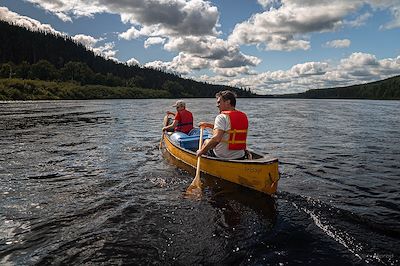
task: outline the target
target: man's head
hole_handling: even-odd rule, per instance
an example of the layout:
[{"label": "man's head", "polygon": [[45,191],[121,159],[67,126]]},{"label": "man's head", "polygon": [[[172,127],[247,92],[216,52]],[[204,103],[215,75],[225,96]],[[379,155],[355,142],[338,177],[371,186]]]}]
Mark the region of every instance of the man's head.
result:
[{"label": "man's head", "polygon": [[177,110],[180,110],[185,109],[186,104],[185,103],[183,100],[178,100],[173,106],[174,108],[175,106]]},{"label": "man's head", "polygon": [[223,91],[221,91],[216,94],[217,102],[217,106],[220,110],[221,111],[225,111],[230,110],[235,108],[236,104],[236,95],[234,92],[227,90]]}]

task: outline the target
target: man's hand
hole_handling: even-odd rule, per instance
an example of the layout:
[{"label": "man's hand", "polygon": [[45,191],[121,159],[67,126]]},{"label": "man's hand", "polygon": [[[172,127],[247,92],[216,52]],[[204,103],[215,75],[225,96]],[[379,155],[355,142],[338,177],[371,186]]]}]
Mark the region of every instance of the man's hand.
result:
[{"label": "man's hand", "polygon": [[196,152],[196,156],[199,157],[202,155],[202,151],[201,150],[197,150]]},{"label": "man's hand", "polygon": [[212,123],[204,122],[199,122],[199,127],[208,128],[209,128],[213,129],[214,125]]}]

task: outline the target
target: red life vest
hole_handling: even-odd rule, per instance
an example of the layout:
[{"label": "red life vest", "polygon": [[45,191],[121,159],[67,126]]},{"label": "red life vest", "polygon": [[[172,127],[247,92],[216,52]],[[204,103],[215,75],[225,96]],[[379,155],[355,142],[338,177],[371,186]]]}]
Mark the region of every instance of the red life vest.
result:
[{"label": "red life vest", "polygon": [[188,134],[191,129],[193,129],[193,114],[185,109],[182,110],[181,111],[180,110],[175,118],[180,118],[176,127],[175,126],[175,131],[183,132],[184,133]]},{"label": "red life vest", "polygon": [[230,119],[231,129],[226,132],[229,134],[229,140],[227,141],[222,141],[228,143],[228,149],[231,150],[242,150],[246,149],[246,142],[248,127],[248,120],[246,114],[242,112],[237,110],[232,110],[234,111],[222,111],[221,113],[228,115],[229,119]]}]

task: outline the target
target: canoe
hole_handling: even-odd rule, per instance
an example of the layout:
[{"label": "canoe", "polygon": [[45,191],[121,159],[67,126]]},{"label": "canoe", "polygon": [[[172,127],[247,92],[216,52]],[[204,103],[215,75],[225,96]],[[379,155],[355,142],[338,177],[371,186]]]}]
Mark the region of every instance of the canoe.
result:
[{"label": "canoe", "polygon": [[[243,160],[229,160],[203,155],[201,158],[201,162],[200,166],[201,172],[256,190],[271,195],[276,193],[278,182],[280,175],[278,169],[278,159],[268,157],[253,151],[250,151],[253,157],[251,160],[247,159]],[[163,135],[164,146],[169,154],[178,160],[183,162],[191,167],[195,168],[197,163],[197,158],[194,150],[182,147],[174,138],[173,133],[169,132]],[[189,136],[192,141],[194,136]],[[199,136],[197,136],[197,144],[198,142]],[[189,145],[193,147],[197,145]]]}]

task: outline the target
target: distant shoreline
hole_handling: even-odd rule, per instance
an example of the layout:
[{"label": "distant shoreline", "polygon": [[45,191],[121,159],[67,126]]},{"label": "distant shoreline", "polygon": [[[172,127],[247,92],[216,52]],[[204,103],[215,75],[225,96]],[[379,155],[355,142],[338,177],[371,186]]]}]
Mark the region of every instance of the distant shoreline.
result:
[{"label": "distant shoreline", "polygon": [[[171,96],[166,90],[160,89],[152,89],[133,87],[114,87],[99,85],[81,85],[76,82],[62,82],[24,79],[14,79],[4,78],[0,80],[0,101],[31,101],[42,100],[90,100],[113,99],[167,99],[176,98]],[[240,98],[249,98],[288,99],[332,99],[365,100],[400,100],[400,76],[396,76],[388,79],[367,84],[357,85],[345,87],[322,89],[315,89],[300,93],[292,94],[266,95],[240,96]],[[181,98],[214,98],[212,97],[190,97],[178,97]]]}]

